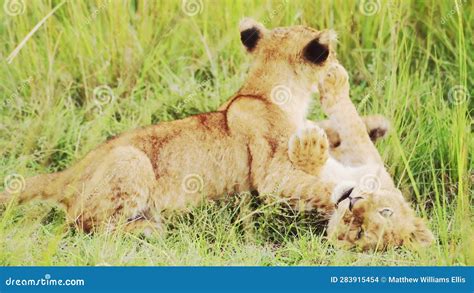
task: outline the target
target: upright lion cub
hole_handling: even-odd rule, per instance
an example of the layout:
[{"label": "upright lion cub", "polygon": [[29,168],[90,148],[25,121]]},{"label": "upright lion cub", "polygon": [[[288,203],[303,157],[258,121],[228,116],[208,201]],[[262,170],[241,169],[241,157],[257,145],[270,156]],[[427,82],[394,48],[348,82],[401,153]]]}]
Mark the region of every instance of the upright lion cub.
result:
[{"label": "upright lion cub", "polygon": [[[328,197],[318,195],[330,193],[334,186],[323,183],[318,183],[318,179],[294,167],[288,156],[288,141],[291,135],[304,126],[312,94],[330,64],[336,62],[333,49],[334,33],[330,31],[319,31],[308,27],[298,26],[269,30],[253,20],[245,19],[240,24],[241,41],[254,60],[246,81],[238,92],[219,111],[197,115],[182,120],[161,123],[125,133],[99,146],[70,168],[59,173],[36,176],[27,180],[26,189],[18,195],[20,202],[34,198],[53,199],[66,206],[68,220],[87,231],[106,225],[112,229],[122,222],[126,229],[150,230],[158,227],[162,211],[180,209],[196,204],[206,198],[214,199],[229,193],[257,190],[263,194],[273,190],[277,184],[283,189],[282,196],[289,198],[295,206],[306,209],[317,209],[324,213],[332,211],[333,205]],[[5,194],[0,196],[4,202],[8,198]]]}]

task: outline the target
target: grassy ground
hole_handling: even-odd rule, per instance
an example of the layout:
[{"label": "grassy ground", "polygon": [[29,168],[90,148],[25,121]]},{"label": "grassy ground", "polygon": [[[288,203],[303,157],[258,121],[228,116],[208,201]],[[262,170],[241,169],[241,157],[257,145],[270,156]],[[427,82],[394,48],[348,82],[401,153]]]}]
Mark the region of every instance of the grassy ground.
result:
[{"label": "grassy ground", "polygon": [[[400,265],[474,265],[473,190],[472,90],[474,73],[473,37],[474,2],[465,0],[389,1],[256,1],[193,1],[198,4],[182,6],[182,1],[17,1],[5,0],[0,16],[0,178],[13,189],[22,177],[64,169],[109,137],[135,127],[185,117],[192,114],[214,110],[239,88],[249,62],[241,48],[237,26],[242,16],[252,16],[270,27],[297,24],[304,24],[319,28],[333,27],[339,34],[339,57],[351,75],[353,98],[362,113],[383,113],[393,122],[392,135],[377,146],[400,187],[410,198],[418,213],[427,217],[437,239],[436,245],[421,251],[394,250],[383,253],[361,253],[336,249],[326,243],[322,231],[309,223],[312,215],[296,216],[277,207],[256,205],[247,194],[217,203],[208,203],[185,215],[168,220],[169,232],[166,237],[145,240],[119,232],[89,236],[67,228],[62,210],[49,203],[31,203],[21,206],[0,207],[0,265]],[[62,4],[27,41],[18,54],[9,55],[46,15]],[[316,106],[311,117],[322,118]]]}]

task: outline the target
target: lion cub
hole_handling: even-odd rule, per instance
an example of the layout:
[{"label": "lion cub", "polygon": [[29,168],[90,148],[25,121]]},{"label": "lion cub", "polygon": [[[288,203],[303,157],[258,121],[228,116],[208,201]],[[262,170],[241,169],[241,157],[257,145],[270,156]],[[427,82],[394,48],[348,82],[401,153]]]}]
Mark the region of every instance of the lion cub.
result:
[{"label": "lion cub", "polygon": [[329,143],[325,132],[317,126],[312,126],[292,136],[289,142],[289,157],[296,167],[325,181],[336,186],[329,195],[335,205],[335,210],[330,218],[328,230],[329,238],[342,246],[349,247],[355,246],[363,250],[378,250],[401,245],[429,245],[433,240],[433,235],[426,227],[423,221],[415,215],[409,204],[405,201],[400,190],[396,188],[391,178],[385,170],[383,162],[371,141],[364,125],[349,97],[349,87],[347,71],[340,65],[334,63],[320,85],[321,106],[330,119],[331,125],[341,138],[341,143],[338,147],[338,152],[329,152]]},{"label": "lion cub", "polygon": [[[330,31],[319,31],[305,26],[296,26],[269,30],[259,23],[245,18],[240,25],[241,41],[254,60],[250,68],[247,79],[237,93],[218,111],[192,116],[182,120],[160,123],[125,133],[99,146],[70,168],[58,173],[35,176],[27,180],[25,189],[16,196],[21,202],[34,198],[55,200],[66,207],[68,220],[87,232],[105,226],[110,229],[120,228],[141,231],[158,229],[162,212],[180,209],[195,205],[205,199],[216,199],[226,194],[254,190],[264,194],[274,190],[277,185],[283,189],[282,196],[291,200],[296,206],[308,209],[317,209],[323,213],[331,213],[334,206],[329,197],[319,196],[331,193],[333,185],[319,182],[317,178],[294,167],[288,156],[288,141],[292,134],[306,125],[306,117],[312,96],[319,81],[336,58],[333,48],[334,33]],[[4,202],[9,198],[3,193],[0,200]],[[282,178],[286,178],[285,184],[281,184]]]}]

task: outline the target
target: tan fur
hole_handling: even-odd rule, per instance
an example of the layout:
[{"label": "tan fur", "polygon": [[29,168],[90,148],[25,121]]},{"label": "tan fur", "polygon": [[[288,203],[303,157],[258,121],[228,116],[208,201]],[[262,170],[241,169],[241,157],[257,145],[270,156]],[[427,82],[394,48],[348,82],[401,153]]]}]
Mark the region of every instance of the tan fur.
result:
[{"label": "tan fur", "polygon": [[[263,195],[279,189],[282,197],[288,199],[296,206],[306,209],[317,209],[326,214],[334,209],[329,197],[317,197],[318,194],[328,194],[335,187],[330,184],[318,184],[318,179],[294,167],[288,157],[288,141],[292,133],[304,127],[312,93],[316,89],[320,78],[335,59],[333,48],[333,33],[300,26],[268,30],[255,21],[247,19],[241,23],[241,31],[253,26],[260,29],[261,37],[251,54],[254,60],[249,72],[247,80],[241,88],[219,111],[197,115],[181,120],[153,125],[123,134],[99,146],[76,164],[63,172],[36,177],[26,182],[26,190],[17,196],[22,201],[37,198],[57,200],[67,208],[68,220],[87,231],[100,227],[114,229],[119,223],[147,229],[159,226],[161,214],[167,211],[183,209],[195,205],[205,199],[216,199],[226,194],[257,189]],[[316,38],[331,50],[325,63],[317,65],[304,59],[302,52],[304,47]],[[283,104],[276,103],[272,98],[272,90],[278,86],[283,86],[291,91],[291,98]]]},{"label": "tan fur", "polygon": [[[344,193],[353,189],[347,198],[340,202],[330,220],[328,230],[329,238],[339,245],[346,247],[356,246],[363,250],[383,249],[404,244],[413,246],[430,244],[433,240],[433,236],[421,219],[417,218],[415,214],[403,197],[400,191],[395,187],[391,178],[388,174],[378,153],[370,140],[367,130],[367,124],[362,121],[349,97],[349,86],[347,73],[341,65],[334,64],[321,84],[321,105],[331,121],[331,125],[340,136],[341,144],[338,148],[342,151],[330,155],[326,135],[316,125],[307,129],[299,135],[295,134],[290,140],[289,155],[296,167],[330,182],[336,186],[332,192],[333,203],[338,203]],[[374,120],[382,121],[380,117],[375,117],[370,123],[378,124]],[[309,150],[300,146],[305,144],[313,148]]]}]

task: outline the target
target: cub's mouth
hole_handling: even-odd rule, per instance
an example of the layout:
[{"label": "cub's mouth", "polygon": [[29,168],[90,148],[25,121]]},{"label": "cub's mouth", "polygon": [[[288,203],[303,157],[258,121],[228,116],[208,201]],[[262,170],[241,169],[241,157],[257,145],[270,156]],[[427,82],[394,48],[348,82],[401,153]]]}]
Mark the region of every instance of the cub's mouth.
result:
[{"label": "cub's mouth", "polygon": [[335,204],[336,209],[338,208],[340,203],[347,199],[349,200],[349,209],[351,212],[353,208],[357,201],[358,201],[363,198],[359,196],[355,196],[351,197],[351,195],[354,189],[354,187],[352,187],[341,193]]}]

